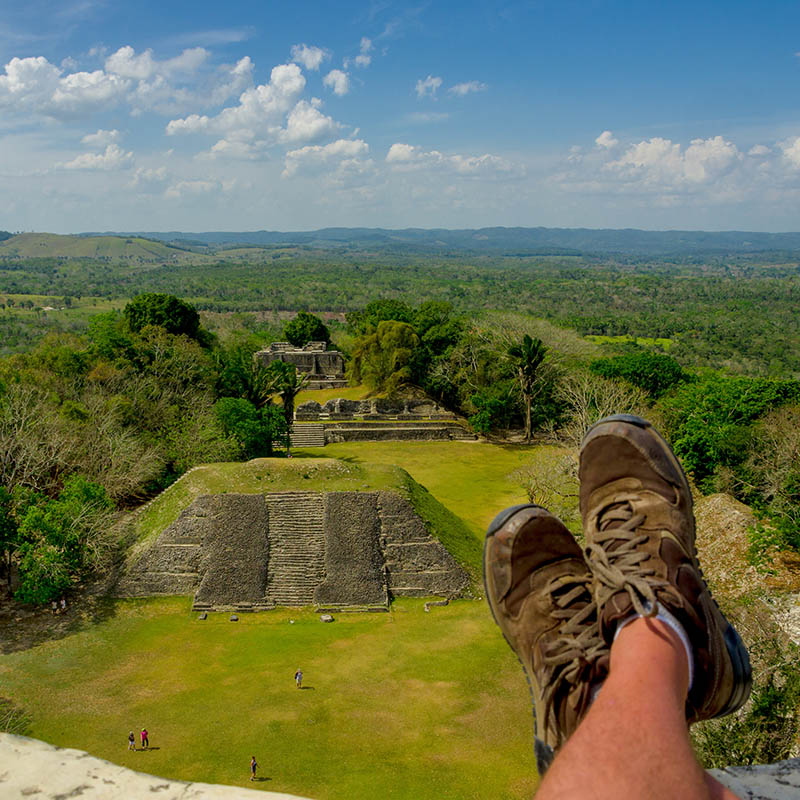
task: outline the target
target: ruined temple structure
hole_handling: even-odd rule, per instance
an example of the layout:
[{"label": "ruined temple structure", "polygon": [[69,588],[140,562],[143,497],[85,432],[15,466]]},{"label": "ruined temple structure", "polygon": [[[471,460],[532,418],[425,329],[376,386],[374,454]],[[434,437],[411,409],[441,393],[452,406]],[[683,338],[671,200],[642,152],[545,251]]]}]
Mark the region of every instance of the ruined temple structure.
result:
[{"label": "ruined temple structure", "polygon": [[308,389],[340,388],[347,386],[344,370],[344,358],[338,351],[328,350],[325,342],[310,342],[303,347],[296,347],[288,342],[272,342],[267,349],[256,352],[254,356],[258,362],[265,366],[277,360],[295,365],[298,371],[309,375]]},{"label": "ruined temple structure", "polygon": [[193,594],[195,609],[258,610],[281,606],[314,605],[322,609],[357,608],[386,608],[392,596],[459,596],[469,585],[469,576],[438,540],[430,534],[408,499],[393,491],[337,492],[288,491],[263,494],[227,494],[199,496],[128,569],[117,588],[120,596],[136,596]]}]

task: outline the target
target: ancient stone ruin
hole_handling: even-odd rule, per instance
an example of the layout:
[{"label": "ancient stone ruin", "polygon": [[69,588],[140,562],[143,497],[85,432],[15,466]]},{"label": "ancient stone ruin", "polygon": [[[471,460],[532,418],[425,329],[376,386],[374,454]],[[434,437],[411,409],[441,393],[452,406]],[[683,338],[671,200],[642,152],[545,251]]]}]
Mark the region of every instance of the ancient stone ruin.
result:
[{"label": "ancient stone ruin", "polygon": [[429,531],[408,500],[392,491],[322,493],[295,491],[260,494],[200,495],[129,568],[117,587],[119,596],[136,596],[193,594],[196,609],[254,610],[313,604],[320,608],[363,607],[386,607],[393,596],[458,596],[467,588],[470,578],[440,542]]},{"label": "ancient stone ruin", "polygon": [[344,359],[340,352],[333,350],[327,350],[326,342],[310,342],[303,347],[297,347],[288,342],[273,342],[266,349],[256,352],[254,356],[258,363],[266,366],[275,361],[281,361],[292,364],[301,372],[309,376],[308,389],[341,388],[347,386],[344,370]]},{"label": "ancient stone ruin", "polygon": [[292,445],[300,447],[323,446],[330,443],[352,441],[423,440],[476,440],[476,435],[465,427],[455,414],[446,410],[430,398],[384,398],[353,400],[338,398],[329,400],[324,405],[312,400],[300,404],[295,411],[295,423],[292,429]]}]

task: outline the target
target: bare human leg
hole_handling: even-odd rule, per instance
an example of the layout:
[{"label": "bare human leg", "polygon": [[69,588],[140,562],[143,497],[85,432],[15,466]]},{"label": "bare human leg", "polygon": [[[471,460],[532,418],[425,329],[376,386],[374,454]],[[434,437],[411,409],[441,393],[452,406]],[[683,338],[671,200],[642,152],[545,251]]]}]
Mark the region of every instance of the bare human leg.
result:
[{"label": "bare human leg", "polygon": [[559,753],[547,773],[537,794],[537,800],[597,800],[646,797],[650,800],[738,800],[737,796],[702,770],[696,760],[690,744],[685,711],[689,674],[686,652],[677,634],[660,620],[639,618],[624,627],[611,647],[609,675],[581,724]]}]

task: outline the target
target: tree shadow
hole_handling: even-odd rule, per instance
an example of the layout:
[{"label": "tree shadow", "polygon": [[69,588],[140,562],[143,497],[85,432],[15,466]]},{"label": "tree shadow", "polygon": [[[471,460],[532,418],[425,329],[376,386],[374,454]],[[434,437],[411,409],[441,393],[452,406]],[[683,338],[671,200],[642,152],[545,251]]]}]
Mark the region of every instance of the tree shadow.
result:
[{"label": "tree shadow", "polygon": [[53,614],[49,607],[39,607],[21,603],[5,596],[0,599],[0,628],[4,632],[0,641],[0,654],[5,655],[30,649],[46,641],[62,639],[115,616],[118,600],[107,595],[94,595],[86,591],[69,598],[69,605],[64,613]]}]

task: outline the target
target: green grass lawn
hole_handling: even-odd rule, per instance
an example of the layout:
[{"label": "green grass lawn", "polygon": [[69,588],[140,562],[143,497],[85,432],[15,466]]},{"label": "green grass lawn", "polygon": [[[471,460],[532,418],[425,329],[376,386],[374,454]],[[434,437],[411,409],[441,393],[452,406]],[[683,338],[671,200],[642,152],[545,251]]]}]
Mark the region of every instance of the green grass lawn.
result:
[{"label": "green grass lawn", "polygon": [[335,399],[361,400],[369,396],[374,397],[382,396],[380,394],[370,395],[368,387],[361,385],[342,388],[313,390],[306,389],[298,394],[295,401],[295,407],[305,402],[312,400],[317,402],[321,405],[325,405],[328,400]]},{"label": "green grass lawn", "polygon": [[[264,781],[255,786],[324,800],[528,798],[536,787],[529,699],[523,672],[492,622],[484,602],[460,601],[424,614],[421,600],[400,599],[387,614],[340,614],[334,624],[322,624],[310,610],[282,610],[241,617],[239,623],[229,623],[227,614],[213,614],[199,622],[186,599],[159,599],[118,602],[110,618],[82,631],[0,659],[0,695],[10,697],[31,716],[30,735],[58,745],[76,747],[128,767],[169,778],[252,786],[248,780],[249,757],[256,755]],[[127,732],[148,727],[153,749],[147,752],[127,752]],[[291,677],[298,666],[304,670],[306,690],[297,691]]]},{"label": "green grass lawn", "polygon": [[499,445],[482,442],[421,441],[417,442],[356,442],[327,445],[324,449],[314,448],[293,451],[295,456],[318,457],[322,454],[357,464],[398,464],[408,471],[415,480],[424,486],[447,508],[463,520],[472,531],[482,541],[489,523],[500,510],[512,504],[527,502],[528,498],[522,486],[512,475],[514,471],[532,462],[554,458],[563,453],[561,449],[549,446]]}]

